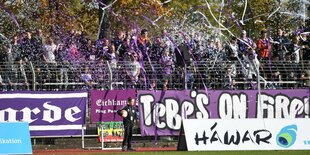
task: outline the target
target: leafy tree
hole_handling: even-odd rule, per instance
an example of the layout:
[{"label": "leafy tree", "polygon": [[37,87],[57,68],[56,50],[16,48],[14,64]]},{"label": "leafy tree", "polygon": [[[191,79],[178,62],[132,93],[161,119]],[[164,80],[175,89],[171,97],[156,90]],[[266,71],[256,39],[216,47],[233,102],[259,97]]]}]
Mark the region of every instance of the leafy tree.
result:
[{"label": "leafy tree", "polygon": [[98,29],[98,19],[97,12],[98,8],[92,7],[89,5],[93,2],[85,2],[81,3],[81,1],[73,0],[61,1],[63,0],[37,0],[33,1],[11,0],[7,0],[2,2],[7,9],[14,15],[16,16],[18,22],[21,26],[21,29],[18,29],[13,21],[6,11],[2,9],[0,19],[0,27],[2,27],[1,32],[7,36],[11,37],[15,35],[19,31],[33,31],[38,29],[42,29],[45,33],[45,34],[53,36],[54,35],[64,34],[72,29],[79,31],[83,30],[90,36],[94,34]]},{"label": "leafy tree", "polygon": [[[104,13],[107,17],[102,24],[105,28],[102,28],[104,34],[104,31],[109,31],[107,32],[122,30],[128,30],[138,28],[144,28],[153,29],[157,27],[155,23],[152,23],[153,20],[167,12],[167,8],[163,7],[163,6],[160,1],[154,0],[118,0],[108,9],[106,9]],[[107,0],[102,2],[107,2],[106,5],[113,3],[112,0]],[[101,6],[102,9],[106,6]],[[100,16],[102,13],[104,12],[100,12]],[[107,34],[108,37],[111,34]],[[109,26],[109,25],[113,25],[114,26]]]},{"label": "leafy tree", "polygon": [[[41,28],[47,35],[62,35],[71,30],[83,31],[89,37],[93,39],[97,39],[99,29],[103,36],[110,37],[115,31],[148,28],[150,33],[158,34],[163,29],[190,29],[191,32],[198,27],[200,31],[204,31],[211,35],[217,34],[223,36],[227,36],[232,34],[239,35],[241,29],[248,30],[250,35],[257,38],[261,29],[266,28],[273,32],[276,28],[283,27],[290,31],[296,29],[303,21],[300,15],[302,6],[299,0],[292,0],[288,1],[282,0],[194,0],[97,0],[34,0],[30,1],[22,0],[1,0],[0,2],[16,17],[21,29],[18,28],[12,19],[5,10],[0,9],[0,33],[9,38],[17,34],[18,31],[33,31]],[[103,14],[102,8],[106,8],[104,14],[104,18],[101,18]],[[245,9],[245,2],[247,2],[247,8]],[[227,31],[223,26],[229,29]],[[309,16],[309,11],[307,17]]]}]

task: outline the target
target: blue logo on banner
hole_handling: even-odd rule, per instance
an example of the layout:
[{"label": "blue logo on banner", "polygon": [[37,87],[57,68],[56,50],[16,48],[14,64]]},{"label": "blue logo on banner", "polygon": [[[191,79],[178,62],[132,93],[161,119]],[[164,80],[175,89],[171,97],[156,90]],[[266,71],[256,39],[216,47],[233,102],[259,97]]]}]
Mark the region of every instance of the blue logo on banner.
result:
[{"label": "blue logo on banner", "polygon": [[277,137],[277,145],[278,145],[284,148],[287,148],[291,146],[295,143],[296,139],[297,126],[295,125],[288,125],[290,126],[283,127],[279,133],[278,132],[276,139]]},{"label": "blue logo on banner", "polygon": [[30,136],[29,127],[28,123],[24,122],[3,122],[1,123],[0,124],[0,154],[32,154],[32,149]]}]

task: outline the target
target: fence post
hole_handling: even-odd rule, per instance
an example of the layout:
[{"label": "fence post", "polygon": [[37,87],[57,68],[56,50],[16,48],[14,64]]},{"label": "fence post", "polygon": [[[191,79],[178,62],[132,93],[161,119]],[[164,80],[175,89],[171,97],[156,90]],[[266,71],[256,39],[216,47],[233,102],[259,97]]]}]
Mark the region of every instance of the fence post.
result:
[{"label": "fence post", "polygon": [[187,65],[185,64],[183,72],[184,78],[184,89],[187,90],[187,79],[188,81],[187,76]]},{"label": "fence post", "polygon": [[112,72],[111,65],[110,67],[109,61],[106,61],[108,67],[109,73],[109,89],[112,90],[113,89],[112,82],[113,77]]},{"label": "fence post", "polygon": [[33,91],[37,90],[36,89],[36,76],[33,65],[31,61],[29,61],[30,68],[32,72],[33,88]]}]

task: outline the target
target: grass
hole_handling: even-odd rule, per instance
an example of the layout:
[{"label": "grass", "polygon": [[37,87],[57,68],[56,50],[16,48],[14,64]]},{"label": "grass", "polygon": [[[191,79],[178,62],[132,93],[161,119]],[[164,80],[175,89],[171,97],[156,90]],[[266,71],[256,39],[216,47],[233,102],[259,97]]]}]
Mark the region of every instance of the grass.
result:
[{"label": "grass", "polygon": [[[88,155],[91,155],[115,155],[119,154],[126,155],[124,154],[135,155],[308,155],[310,154],[310,150],[301,150],[295,151],[297,150],[290,151],[286,151],[288,150],[282,151],[283,150],[279,151],[203,151],[199,152],[195,151],[191,152],[183,151],[170,151],[150,152],[125,152],[105,153],[94,153]],[[83,155],[87,155],[89,154],[80,154]],[[65,154],[68,155],[72,155],[70,154]]]}]

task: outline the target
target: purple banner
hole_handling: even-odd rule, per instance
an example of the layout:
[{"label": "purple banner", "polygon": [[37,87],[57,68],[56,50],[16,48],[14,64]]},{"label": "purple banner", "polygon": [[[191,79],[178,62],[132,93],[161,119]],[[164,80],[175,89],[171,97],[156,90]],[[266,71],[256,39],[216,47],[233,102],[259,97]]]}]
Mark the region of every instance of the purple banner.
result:
[{"label": "purple banner", "polygon": [[85,123],[86,111],[86,104],[88,95],[87,92],[8,92],[4,93],[0,93],[0,122],[6,121],[10,122],[23,121],[29,123],[30,132],[31,136],[62,136],[81,135],[82,125],[86,124]]},{"label": "purple banner", "polygon": [[224,90],[210,91],[193,91],[189,90],[177,91],[173,90],[167,91],[159,91],[155,92],[151,91],[138,91],[138,96],[140,119],[141,136],[156,135],[178,135],[182,119],[207,119],[211,118],[230,119],[261,118],[309,118],[309,89],[292,89],[290,90],[263,90],[259,94],[257,90],[240,90],[228,91]]},{"label": "purple banner", "polygon": [[103,91],[99,90],[92,90],[90,91],[91,101],[91,122],[109,122],[122,121],[122,117],[121,117],[116,113],[118,109],[122,108],[123,106],[127,104],[127,100],[129,97],[136,98],[136,92],[133,88],[128,90],[107,90]]}]

